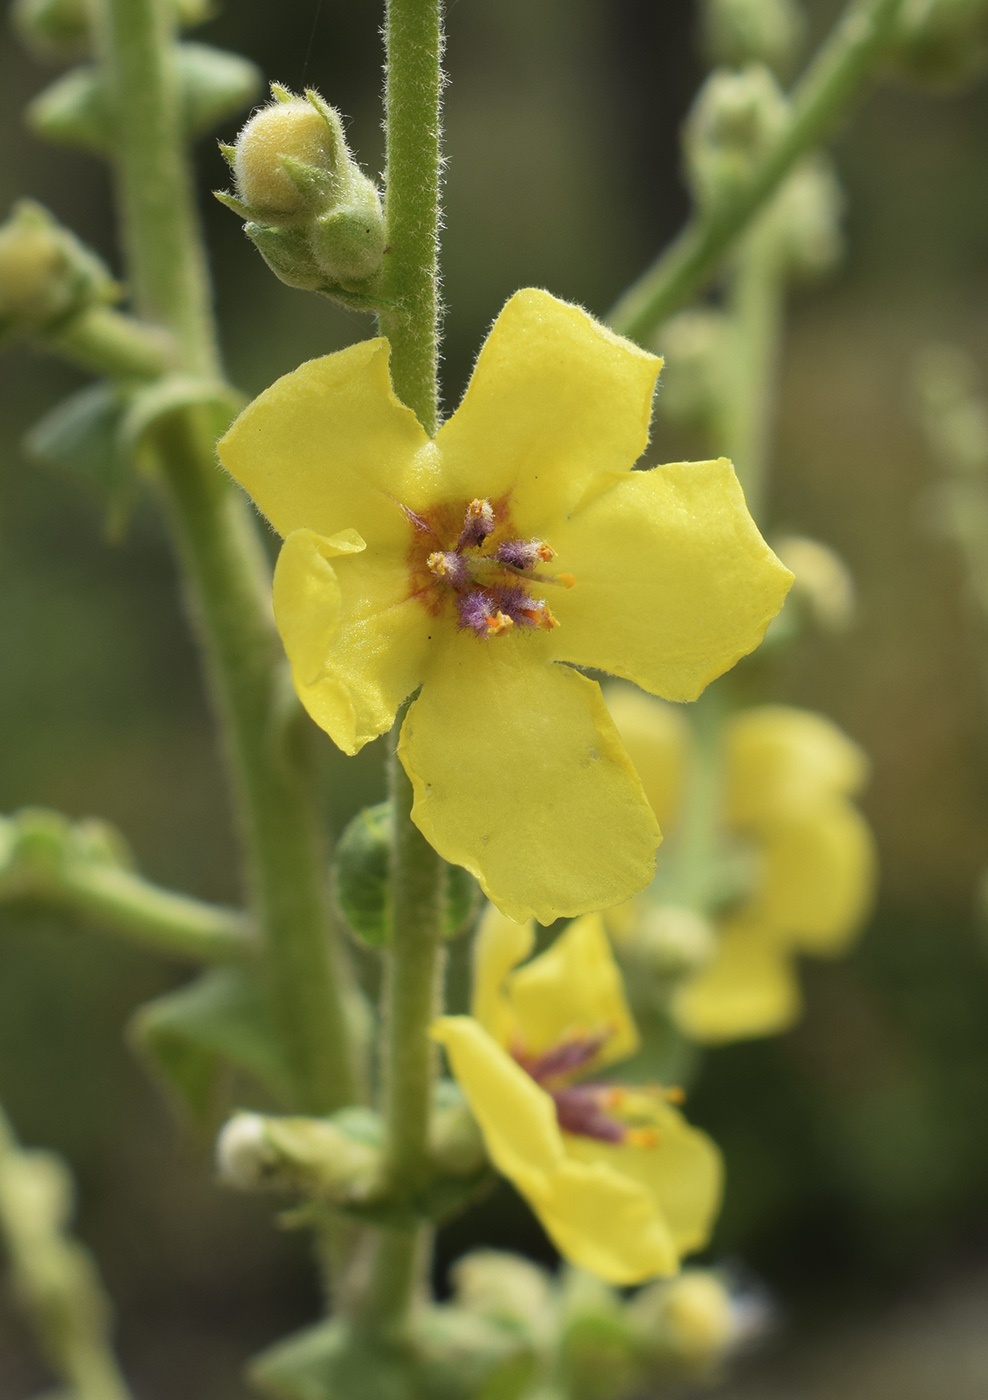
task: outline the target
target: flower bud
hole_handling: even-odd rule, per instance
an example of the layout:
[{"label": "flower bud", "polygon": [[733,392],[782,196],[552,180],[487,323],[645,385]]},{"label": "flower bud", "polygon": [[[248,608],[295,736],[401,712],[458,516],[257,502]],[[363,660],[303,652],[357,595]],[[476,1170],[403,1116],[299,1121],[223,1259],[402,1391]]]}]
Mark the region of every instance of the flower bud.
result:
[{"label": "flower bud", "polygon": [[795,577],[790,597],[808,610],[814,622],[825,631],[837,633],[846,631],[853,621],[856,603],[854,580],[846,564],[835,551],[820,542],[800,536],[789,536],[778,542],[775,547],[778,556]]},{"label": "flower bud", "polygon": [[633,931],[620,940],[621,948],[647,965],[651,971],[660,976],[677,976],[694,971],[708,963],[716,950],[717,938],[713,926],[703,915],[685,906],[653,904],[643,902],[641,915]]},{"label": "flower bud", "polygon": [[[87,56],[91,49],[91,26],[87,0],[14,0],[11,10],[12,23],[24,45],[43,59],[63,61]],[[210,17],[215,10],[211,0],[175,0],[175,13],[178,24],[183,27],[198,25]]]},{"label": "flower bud", "polygon": [[364,1199],[379,1168],[380,1152],[351,1122],[358,1110],[350,1110],[336,1116],[336,1120],[295,1117],[270,1117],[252,1113],[238,1113],[225,1125],[218,1139],[216,1157],[219,1174],[226,1183],[242,1190],[284,1190],[339,1203],[353,1202]]},{"label": "flower bud", "polygon": [[103,263],[41,206],[27,199],[17,203],[9,219],[0,229],[0,339],[14,335],[42,333],[95,304],[115,302],[120,292]]},{"label": "flower bud", "polygon": [[779,73],[788,71],[805,38],[806,22],[803,12],[795,0],[706,0],[703,10],[703,27],[704,47],[712,63],[739,69],[749,62],[759,62]]},{"label": "flower bud", "polygon": [[429,1152],[438,1170],[456,1176],[472,1176],[482,1169],[487,1160],[483,1137],[478,1124],[455,1081],[443,1079],[436,1086],[434,1106],[429,1125]]},{"label": "flower bud", "polygon": [[236,195],[218,194],[218,198],[247,220],[246,231],[272,270],[288,286],[336,295],[358,288],[379,270],[385,250],[386,232],[379,194],[373,182],[361,171],[348,148],[339,114],[312,90],[301,99],[274,84],[275,101],[254,114],[242,130],[234,147],[223,148],[235,176]]},{"label": "flower bud", "polygon": [[654,1360],[674,1360],[691,1367],[706,1367],[722,1357],[736,1339],[736,1326],[730,1291],[717,1273],[693,1268],[685,1271],[672,1280],[654,1283],[641,1290],[628,1306],[628,1315],[637,1332],[642,1351]]},{"label": "flower bud", "polygon": [[823,156],[815,156],[802,163],[787,180],[774,201],[770,217],[774,220],[781,251],[790,272],[798,276],[813,277],[823,275],[837,265],[843,253],[843,240],[840,221],[843,210],[843,195],[832,165]]},{"label": "flower bud", "polygon": [[473,1252],[461,1258],[451,1269],[456,1307],[493,1319],[518,1324],[533,1337],[544,1338],[550,1336],[555,1324],[551,1279],[545,1270],[518,1256],[507,1252],[483,1249]]},{"label": "flower bud", "polygon": [[906,0],[899,10],[890,51],[893,70],[900,76],[923,86],[949,91],[965,86],[982,74],[988,65],[988,0]]},{"label": "flower bud", "polygon": [[688,175],[696,197],[701,204],[720,203],[731,198],[748,180],[757,163],[784,126],[788,112],[787,100],[772,74],[764,65],[753,64],[736,73],[721,69],[714,71],[700,90],[684,127],[684,147]]},{"label": "flower bud", "polygon": [[730,322],[723,312],[710,309],[693,309],[676,315],[662,328],[657,345],[665,360],[660,388],[659,406],[663,414],[671,420],[708,427],[725,399],[722,384],[730,348]]}]

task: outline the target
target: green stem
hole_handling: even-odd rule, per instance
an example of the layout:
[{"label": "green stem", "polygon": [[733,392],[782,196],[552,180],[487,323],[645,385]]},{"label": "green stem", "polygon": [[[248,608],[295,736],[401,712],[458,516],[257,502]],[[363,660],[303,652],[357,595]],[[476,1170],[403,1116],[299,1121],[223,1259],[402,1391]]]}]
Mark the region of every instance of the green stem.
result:
[{"label": "green stem", "polygon": [[441,56],[443,48],[440,0],[388,0],[386,15],[386,129],[387,133],[386,208],[389,246],[382,283],[382,298],[393,302],[396,309],[379,312],[380,326],[392,345],[391,372],[396,394],[416,413],[428,433],[435,433],[438,421],[438,233],[439,229]]},{"label": "green stem", "polygon": [[159,888],[129,870],[105,864],[77,862],[67,864],[51,872],[42,872],[37,880],[19,878],[9,889],[0,886],[0,899],[27,899],[45,902],[116,931],[130,940],[167,954],[196,961],[224,961],[244,956],[255,947],[251,922],[239,912]]},{"label": "green stem", "polygon": [[[384,294],[398,309],[380,313],[381,327],[392,343],[391,372],[396,391],[432,434],[439,418],[437,373],[439,330],[437,242],[439,225],[441,56],[443,47],[440,0],[388,0],[386,14],[387,209],[389,248]],[[384,996],[385,1042],[383,1058],[385,1137],[383,1185],[390,1193],[411,1197],[429,1176],[427,1137],[437,1056],[427,1030],[437,1011],[442,959],[441,912],[445,878],[443,863],[411,821],[412,789],[394,748],[402,717],[398,716],[390,758],[393,844],[391,868],[392,934]],[[381,1336],[400,1335],[412,1307],[426,1251],[426,1232],[422,1229],[380,1231],[368,1286],[356,1309],[361,1326]]]},{"label": "green stem", "polygon": [[723,404],[718,417],[716,450],[731,456],[751,514],[758,521],[763,513],[770,444],[773,433],[784,318],[785,271],[781,262],[777,227],[770,210],[764,219],[754,226],[739,247],[728,285],[726,305],[731,321],[730,360]]},{"label": "green stem", "polygon": [[[216,710],[223,730],[243,831],[250,890],[264,944],[276,1017],[294,1073],[299,1107],[312,1112],[328,1112],[357,1098],[357,1081],[349,1043],[340,948],[330,940],[325,854],[311,790],[311,764],[299,743],[298,708],[291,693],[271,615],[268,571],[254,518],[244,498],[217,469],[208,418],[198,409],[174,413],[157,433],[160,483],[181,564]],[[174,56],[173,7],[162,0],[102,0],[98,37],[115,135],[117,175],[134,293],[140,315],[164,323],[178,343],[180,368],[194,374],[220,377],[189,165],[183,146]]]},{"label": "green stem", "polygon": [[41,1345],[58,1375],[66,1382],[76,1400],[131,1400],[131,1393],[115,1359],[110,1340],[110,1307],[94,1263],[87,1250],[64,1231],[60,1218],[61,1207],[52,1193],[53,1179],[59,1188],[66,1170],[60,1160],[50,1154],[22,1150],[5,1116],[0,1109],[0,1228],[10,1260],[15,1295],[31,1322]]},{"label": "green stem", "polygon": [[156,379],[173,367],[176,357],[175,343],[167,332],[108,307],[100,306],[89,309],[44,337],[44,346],[96,373],[115,379]]},{"label": "green stem", "polygon": [[609,322],[618,332],[639,340],[647,339],[655,329],[696,295],[711,276],[731,243],[799,160],[830,131],[880,57],[902,0],[853,0],[793,94],[791,117],[771,149],[763,156],[748,181],[728,203],[698,211],[678,237],[643,275],[626,291],[610,313]]}]

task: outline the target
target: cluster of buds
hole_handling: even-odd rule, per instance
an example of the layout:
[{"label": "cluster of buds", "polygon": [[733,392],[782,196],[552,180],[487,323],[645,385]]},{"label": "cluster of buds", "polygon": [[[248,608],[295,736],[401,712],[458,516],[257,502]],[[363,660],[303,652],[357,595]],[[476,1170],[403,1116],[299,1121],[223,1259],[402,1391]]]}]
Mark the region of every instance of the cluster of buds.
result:
[{"label": "cluster of buds", "polygon": [[760,64],[752,64],[737,72],[720,69],[713,72],[701,89],[687,119],[684,130],[684,150],[688,175],[697,202],[703,207],[729,202],[748,181],[758,162],[779,134],[788,117],[788,105],[784,94],[769,69]]},{"label": "cluster of buds", "polygon": [[302,98],[273,83],[274,102],[256,112],[241,131],[234,146],[221,147],[234,173],[235,193],[218,192],[218,198],[247,221],[245,230],[277,277],[289,286],[322,293],[347,303],[349,294],[359,296],[380,268],[386,247],[385,223],[378,188],[360,169],[347,145],[340,114],[311,89]]},{"label": "cluster of buds", "polygon": [[[52,60],[70,60],[87,56],[91,50],[91,5],[85,0],[14,0],[11,10],[12,23],[26,46],[42,58]],[[181,27],[190,27],[203,22],[213,14],[212,0],[172,0],[176,21]]]},{"label": "cluster of buds", "polygon": [[965,86],[980,76],[988,65],[988,0],[905,0],[898,12],[891,50],[891,61],[899,75],[934,89],[952,90]]},{"label": "cluster of buds", "polygon": [[749,63],[762,63],[776,72],[787,72],[805,39],[806,23],[804,14],[796,0],[706,0],[702,13],[704,46],[712,62],[732,68],[740,68]]},{"label": "cluster of buds", "polygon": [[121,291],[102,262],[41,206],[27,199],[18,202],[6,223],[0,227],[0,341],[20,335],[39,335],[52,332],[89,308],[118,301]]}]

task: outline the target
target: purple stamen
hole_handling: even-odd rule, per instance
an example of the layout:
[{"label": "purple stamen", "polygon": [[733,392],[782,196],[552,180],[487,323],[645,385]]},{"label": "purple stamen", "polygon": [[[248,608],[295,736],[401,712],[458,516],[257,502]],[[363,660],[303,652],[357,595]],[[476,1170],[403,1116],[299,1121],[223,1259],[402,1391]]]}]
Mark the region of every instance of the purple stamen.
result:
[{"label": "purple stamen", "polygon": [[455,599],[461,626],[472,630],[479,636],[487,638],[490,634],[490,619],[498,610],[497,602],[486,592],[476,589],[460,595]]},{"label": "purple stamen", "polygon": [[574,1037],[560,1043],[537,1057],[530,1058],[516,1051],[514,1056],[530,1076],[542,1085],[568,1074],[576,1073],[587,1068],[610,1036],[610,1031],[605,1031],[595,1035]]},{"label": "purple stamen", "polygon": [[462,531],[456,545],[456,551],[471,547],[480,547],[495,528],[496,521],[494,511],[488,500],[473,500],[467,507]]},{"label": "purple stamen", "polygon": [[534,539],[530,540],[514,539],[501,543],[492,556],[494,560],[509,567],[521,570],[532,570],[540,563],[552,557],[552,551],[542,540]]},{"label": "purple stamen", "polygon": [[559,1125],[563,1131],[614,1143],[624,1143],[628,1134],[626,1127],[606,1112],[604,1107],[611,1092],[606,1086],[582,1085],[554,1091],[552,1097],[555,1104]]}]

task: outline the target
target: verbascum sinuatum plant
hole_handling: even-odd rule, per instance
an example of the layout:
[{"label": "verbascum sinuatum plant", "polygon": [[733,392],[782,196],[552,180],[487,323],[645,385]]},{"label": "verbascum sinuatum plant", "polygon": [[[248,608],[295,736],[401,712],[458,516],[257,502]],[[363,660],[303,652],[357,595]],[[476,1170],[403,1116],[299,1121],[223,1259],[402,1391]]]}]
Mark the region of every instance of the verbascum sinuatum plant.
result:
[{"label": "verbascum sinuatum plant", "polygon": [[759,536],[727,460],[633,469],[648,442],[653,392],[661,361],[545,291],[528,289],[511,297],[484,344],[462,404],[433,439],[391,390],[386,339],[373,339],[305,364],[267,389],[243,412],[219,444],[220,459],[284,539],[274,581],[274,611],[300,698],[313,719],[350,755],[391,728],[403,703],[421,688],[402,726],[399,755],[415,789],[413,820],[442,857],[473,872],[487,895],[508,917],[546,922],[618,904],[651,880],[660,829],[596,684],[573,666],[612,672],[672,700],[689,700],[758,644],[793,578]]},{"label": "verbascum sinuatum plant", "polygon": [[[860,749],[834,723],[814,713],[770,704],[741,711],[726,719],[721,736],[723,770],[714,853],[729,878],[715,883],[703,908],[682,909],[661,865],[653,888],[606,916],[616,944],[627,960],[662,961],[678,938],[677,952],[684,955],[685,975],[670,977],[669,1009],[680,1030],[693,1041],[713,1043],[776,1033],[790,1027],[801,1015],[802,1002],[796,966],[797,955],[840,956],[859,934],[872,902],[875,874],[872,832],[852,800],[866,782],[867,762]],[[663,857],[673,858],[690,775],[693,744],[684,713],[627,687],[616,687],[608,693],[608,704],[660,822],[671,838]],[[682,945],[687,930],[694,944],[688,952]]]},{"label": "verbascum sinuatum plant", "polygon": [[526,962],[534,947],[534,927],[513,923],[491,907],[482,922],[475,942],[472,1016],[441,1017],[432,1028],[483,1132],[492,1162],[524,1195],[565,1259],[616,1284],[629,1284],[677,1272],[681,1256],[705,1245],[720,1202],[722,1173],[720,1153],[706,1135],[689,1125],[672,1104],[681,1097],[675,1089],[603,1082],[595,1076],[635,1054],[640,1041],[600,916],[590,914],[572,923],[548,950]]}]

